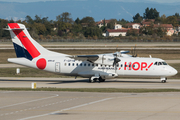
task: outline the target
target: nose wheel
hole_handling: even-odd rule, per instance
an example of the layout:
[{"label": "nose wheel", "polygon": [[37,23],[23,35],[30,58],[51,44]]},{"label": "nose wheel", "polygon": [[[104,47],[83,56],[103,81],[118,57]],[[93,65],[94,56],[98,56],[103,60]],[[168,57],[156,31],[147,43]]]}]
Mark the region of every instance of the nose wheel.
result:
[{"label": "nose wheel", "polygon": [[163,80],[160,82],[165,83],[166,83],[166,80]]},{"label": "nose wheel", "polygon": [[165,77],[161,78],[161,83],[166,83],[167,78],[163,78]]}]

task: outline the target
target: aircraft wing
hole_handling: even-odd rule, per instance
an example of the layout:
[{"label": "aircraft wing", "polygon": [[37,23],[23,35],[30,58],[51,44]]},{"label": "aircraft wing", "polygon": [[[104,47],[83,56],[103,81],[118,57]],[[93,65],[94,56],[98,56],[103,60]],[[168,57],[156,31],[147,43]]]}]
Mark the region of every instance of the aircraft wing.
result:
[{"label": "aircraft wing", "polygon": [[94,63],[94,61],[95,61],[100,57],[97,55],[78,55],[76,56],[71,56],[70,58],[77,60],[86,61],[88,61]]},{"label": "aircraft wing", "polygon": [[116,57],[114,56],[123,57],[132,57],[132,55],[126,54],[130,52],[128,51],[120,50],[122,51],[118,52],[112,53],[100,54],[97,55],[101,56],[105,56]]}]

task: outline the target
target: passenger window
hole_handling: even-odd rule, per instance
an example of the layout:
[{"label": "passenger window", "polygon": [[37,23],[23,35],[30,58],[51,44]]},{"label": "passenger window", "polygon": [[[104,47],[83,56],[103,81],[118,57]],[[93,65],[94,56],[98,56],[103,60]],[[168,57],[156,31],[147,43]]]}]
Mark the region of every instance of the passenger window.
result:
[{"label": "passenger window", "polygon": [[98,67],[98,64],[95,65]]},{"label": "passenger window", "polygon": [[119,64],[115,65],[118,67],[119,67]]},{"label": "passenger window", "polygon": [[69,63],[68,65],[70,66],[72,64]]},{"label": "passenger window", "polygon": [[78,66],[78,63],[76,63],[76,66]]},{"label": "passenger window", "polygon": [[121,67],[123,67],[123,64],[121,64]]},{"label": "passenger window", "polygon": [[68,64],[64,63],[64,67],[65,66]]},{"label": "passenger window", "polygon": [[74,63],[72,63],[72,66],[74,66]]},{"label": "passenger window", "polygon": [[86,66],[86,63],[84,63],[84,66]]},{"label": "passenger window", "polygon": [[157,62],[155,62],[154,65],[157,65]]},{"label": "passenger window", "polygon": [[87,65],[90,66],[90,64]]},{"label": "passenger window", "polygon": [[82,66],[82,63],[79,65]]},{"label": "passenger window", "polygon": [[94,64],[91,65],[94,66]]}]

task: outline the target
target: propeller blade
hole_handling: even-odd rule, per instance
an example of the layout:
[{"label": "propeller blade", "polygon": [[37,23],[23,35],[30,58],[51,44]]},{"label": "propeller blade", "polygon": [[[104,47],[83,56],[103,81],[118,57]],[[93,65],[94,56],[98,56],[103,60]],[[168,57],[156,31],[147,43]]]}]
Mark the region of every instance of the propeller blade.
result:
[{"label": "propeller blade", "polygon": [[136,46],[135,44],[134,49],[130,49],[132,50],[132,57],[137,57],[136,50]]},{"label": "propeller blade", "polygon": [[122,61],[120,59],[116,57],[115,59],[114,57],[113,68],[118,62]]}]

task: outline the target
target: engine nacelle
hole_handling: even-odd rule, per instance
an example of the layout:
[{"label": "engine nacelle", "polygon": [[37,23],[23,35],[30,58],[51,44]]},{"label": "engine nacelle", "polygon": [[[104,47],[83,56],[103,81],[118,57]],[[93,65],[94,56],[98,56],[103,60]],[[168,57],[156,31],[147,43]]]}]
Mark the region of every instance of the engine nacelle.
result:
[{"label": "engine nacelle", "polygon": [[108,65],[113,65],[114,59],[114,57],[112,56],[100,55],[102,56],[98,56],[100,57],[95,61],[93,62],[97,64]]}]

